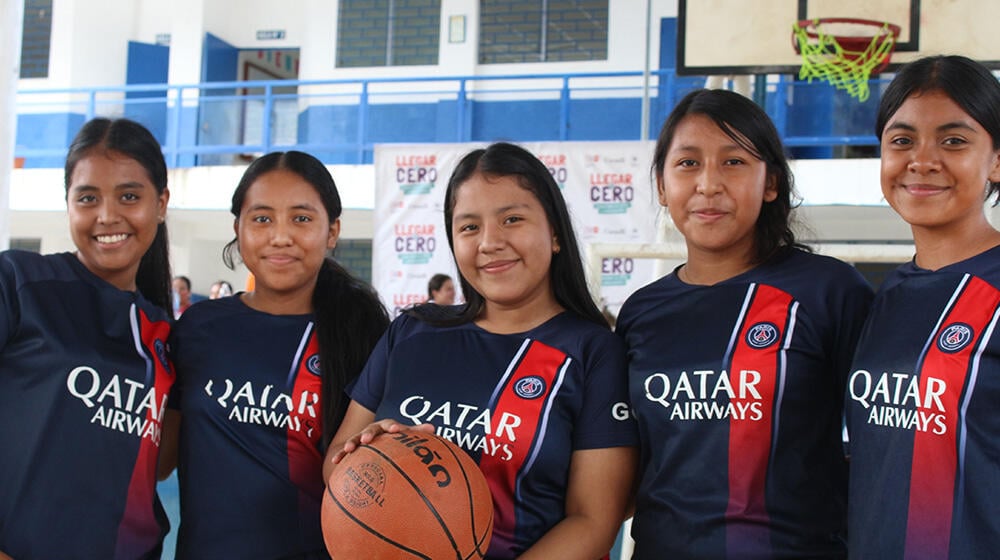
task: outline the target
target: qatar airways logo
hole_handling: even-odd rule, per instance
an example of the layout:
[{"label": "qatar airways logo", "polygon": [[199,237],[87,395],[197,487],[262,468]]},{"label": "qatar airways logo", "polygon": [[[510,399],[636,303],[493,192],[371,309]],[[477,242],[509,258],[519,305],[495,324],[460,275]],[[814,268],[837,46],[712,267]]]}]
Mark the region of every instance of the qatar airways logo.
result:
[{"label": "qatar airways logo", "polygon": [[916,374],[896,372],[885,372],[875,375],[865,370],[856,370],[850,377],[848,387],[850,397],[868,412],[867,424],[944,435],[947,431],[947,414],[941,398],[948,390],[946,381],[927,375],[925,385],[921,387],[920,379]]},{"label": "qatar airways logo", "polygon": [[285,393],[271,384],[261,387],[248,380],[239,385],[228,379],[224,379],[219,382],[209,380],[204,388],[205,394],[214,400],[222,408],[228,410],[227,417],[230,421],[291,430],[305,434],[308,438],[319,437],[318,413],[319,407],[319,393],[311,391],[304,390],[295,395]]},{"label": "qatar airways logo", "polygon": [[434,403],[422,396],[410,396],[399,405],[399,414],[415,424],[430,423],[437,424],[436,434],[453,442],[463,448],[472,452],[478,452],[507,461],[513,460],[513,452],[510,445],[518,440],[517,429],[522,425],[522,419],[517,415],[504,411],[499,418],[494,418],[491,409],[481,408],[475,405],[448,401]]},{"label": "qatar airways logo", "polygon": [[663,407],[671,420],[686,421],[733,419],[757,421],[764,419],[764,407],[758,387],[762,377],[759,371],[743,369],[738,372],[707,370],[683,371],[673,376],[660,372],[647,376],[643,386],[646,399]]},{"label": "qatar airways logo", "polygon": [[129,434],[139,438],[148,439],[155,445],[159,445],[162,433],[161,425],[167,398],[166,394],[158,395],[155,387],[119,375],[103,376],[95,369],[87,366],[79,366],[72,370],[67,377],[67,391],[75,398],[94,411],[90,421],[107,429]]}]

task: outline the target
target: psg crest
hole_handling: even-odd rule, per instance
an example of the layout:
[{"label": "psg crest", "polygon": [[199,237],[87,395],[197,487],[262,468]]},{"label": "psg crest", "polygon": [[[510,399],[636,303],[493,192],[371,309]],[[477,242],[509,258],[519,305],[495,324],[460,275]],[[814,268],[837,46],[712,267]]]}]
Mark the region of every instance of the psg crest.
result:
[{"label": "psg crest", "polygon": [[533,399],[542,395],[545,391],[545,381],[539,376],[532,375],[521,378],[515,383],[514,390],[517,395],[525,399]]},{"label": "psg crest", "polygon": [[939,336],[937,343],[940,350],[946,353],[954,353],[960,351],[972,341],[974,332],[969,325],[962,323],[954,323],[944,328]]},{"label": "psg crest", "polygon": [[162,339],[157,338],[154,342],[154,351],[158,359],[167,372],[172,372],[167,355],[166,346]]},{"label": "psg crest", "polygon": [[308,370],[313,374],[318,376],[321,375],[321,371],[318,354],[314,354],[308,358],[306,364]]},{"label": "psg crest", "polygon": [[767,322],[762,322],[753,325],[747,332],[746,337],[746,343],[753,348],[762,349],[771,345],[777,341],[779,336],[778,328],[773,323]]}]

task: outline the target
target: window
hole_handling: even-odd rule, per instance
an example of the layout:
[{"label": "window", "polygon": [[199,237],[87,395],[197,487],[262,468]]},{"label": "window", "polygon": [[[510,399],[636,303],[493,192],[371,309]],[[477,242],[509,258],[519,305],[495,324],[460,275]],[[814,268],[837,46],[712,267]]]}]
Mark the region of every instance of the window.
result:
[{"label": "window", "polygon": [[9,248],[39,253],[41,252],[41,238],[11,238],[9,241]]},{"label": "window", "polygon": [[437,65],[440,36],[440,0],[341,0],[339,4],[337,51],[337,67]]},{"label": "window", "polygon": [[20,78],[48,78],[52,17],[52,0],[24,0],[24,7],[20,68]]},{"label": "window", "polygon": [[608,0],[480,0],[480,17],[479,62],[483,64],[596,60],[607,60],[608,16]]}]

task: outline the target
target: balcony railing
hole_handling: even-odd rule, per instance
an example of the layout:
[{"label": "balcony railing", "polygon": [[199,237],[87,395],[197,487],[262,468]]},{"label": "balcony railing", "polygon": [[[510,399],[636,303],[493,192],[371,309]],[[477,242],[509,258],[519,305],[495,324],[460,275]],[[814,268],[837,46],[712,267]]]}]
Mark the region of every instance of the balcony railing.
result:
[{"label": "balcony railing", "polygon": [[[381,143],[484,142],[499,139],[518,141],[553,140],[633,140],[642,138],[642,114],[648,115],[648,135],[654,139],[664,119],[680,97],[703,84],[705,78],[678,76],[664,69],[647,76],[640,72],[499,75],[339,80],[211,82],[185,85],[155,84],[89,88],[20,90],[17,97],[18,131],[15,153],[29,167],[60,167],[72,136],[83,122],[96,116],[129,117],[144,123],[159,138],[170,167],[228,164],[278,149],[297,149],[311,152],[330,163],[371,163],[374,145]],[[885,83],[872,81],[873,96],[863,105],[824,84],[799,82],[782,75],[758,79],[755,97],[771,115],[787,146],[820,157],[835,157],[839,146],[876,146],[871,130],[878,94]]]}]

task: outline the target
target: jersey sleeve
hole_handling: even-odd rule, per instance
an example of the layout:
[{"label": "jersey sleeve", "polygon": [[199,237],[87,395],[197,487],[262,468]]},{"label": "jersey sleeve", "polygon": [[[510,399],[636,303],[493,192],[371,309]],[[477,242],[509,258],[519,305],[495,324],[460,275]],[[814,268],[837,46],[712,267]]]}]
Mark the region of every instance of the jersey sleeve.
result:
[{"label": "jersey sleeve", "polygon": [[587,349],[587,354],[583,361],[584,373],[584,402],[574,430],[574,449],[593,449],[622,446],[634,446],[638,444],[637,426],[628,407],[627,363],[624,344],[619,338],[609,332],[606,336],[597,337]]},{"label": "jersey sleeve", "polygon": [[373,411],[377,409],[383,398],[389,366],[392,343],[406,319],[405,314],[395,319],[376,344],[368,359],[364,368],[358,378],[347,390],[351,398],[369,410]]}]

